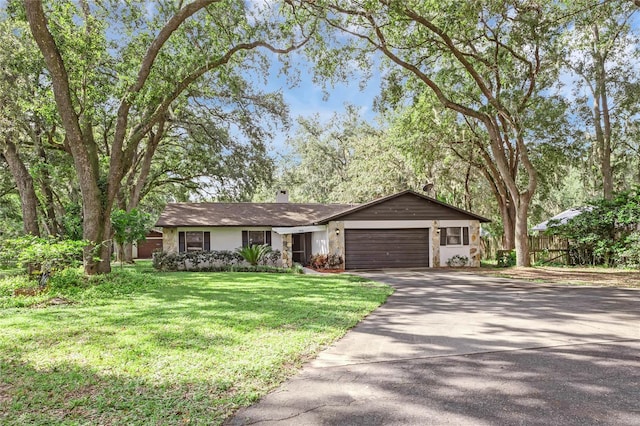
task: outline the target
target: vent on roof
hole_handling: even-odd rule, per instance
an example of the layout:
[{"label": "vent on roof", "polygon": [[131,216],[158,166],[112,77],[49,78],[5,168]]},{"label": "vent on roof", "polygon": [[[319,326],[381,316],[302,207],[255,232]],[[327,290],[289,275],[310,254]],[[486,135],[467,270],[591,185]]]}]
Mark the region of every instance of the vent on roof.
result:
[{"label": "vent on roof", "polygon": [[276,194],[276,203],[287,203],[289,202],[289,198],[288,191],[286,190],[279,190]]}]

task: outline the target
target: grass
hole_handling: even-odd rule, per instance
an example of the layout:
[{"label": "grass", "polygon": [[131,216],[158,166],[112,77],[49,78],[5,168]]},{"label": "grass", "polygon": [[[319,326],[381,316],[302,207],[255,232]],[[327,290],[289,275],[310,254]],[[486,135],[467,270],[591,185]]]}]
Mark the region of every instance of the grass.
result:
[{"label": "grass", "polygon": [[[31,308],[0,308],[0,423],[11,425],[36,424],[219,424],[239,407],[253,403],[288,376],[306,359],[339,337],[384,301],[391,292],[391,288],[355,277],[243,273],[144,273],[149,266],[143,263],[136,272],[122,271],[119,276],[144,277],[141,285],[118,292],[119,286],[104,280],[98,285],[88,285],[81,291],[65,293],[70,304]],[[102,286],[108,288],[100,293],[94,289]]]}]

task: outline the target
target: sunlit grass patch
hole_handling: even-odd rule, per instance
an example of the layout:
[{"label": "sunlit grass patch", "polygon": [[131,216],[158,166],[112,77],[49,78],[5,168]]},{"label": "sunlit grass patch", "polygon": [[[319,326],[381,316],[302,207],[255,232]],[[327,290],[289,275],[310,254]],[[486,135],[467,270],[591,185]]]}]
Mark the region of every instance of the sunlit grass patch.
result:
[{"label": "sunlit grass patch", "polygon": [[[186,422],[209,424],[219,423],[238,407],[253,402],[286,377],[307,357],[333,341],[385,300],[392,290],[388,287],[347,276],[306,276],[282,274],[222,273],[142,273],[144,263],[115,274],[114,282],[107,280],[70,297],[72,304],[30,308],[7,308],[0,311],[0,424],[182,424]],[[135,287],[127,286],[126,276],[136,276],[142,282]]]}]

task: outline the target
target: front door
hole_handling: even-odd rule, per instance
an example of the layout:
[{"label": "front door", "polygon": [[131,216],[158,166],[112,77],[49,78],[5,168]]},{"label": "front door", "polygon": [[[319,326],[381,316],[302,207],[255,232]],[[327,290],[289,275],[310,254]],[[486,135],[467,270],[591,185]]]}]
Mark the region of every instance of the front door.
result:
[{"label": "front door", "polygon": [[309,261],[310,256],[312,255],[311,248],[311,233],[303,233],[299,234],[292,234],[292,258],[294,263],[298,263],[302,265],[307,266]]}]

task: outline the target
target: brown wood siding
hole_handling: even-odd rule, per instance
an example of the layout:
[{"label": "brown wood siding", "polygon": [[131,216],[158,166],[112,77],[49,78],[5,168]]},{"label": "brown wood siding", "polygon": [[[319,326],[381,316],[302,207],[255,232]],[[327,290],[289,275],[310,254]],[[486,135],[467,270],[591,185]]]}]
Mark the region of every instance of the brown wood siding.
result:
[{"label": "brown wood siding", "polygon": [[152,239],[148,239],[138,244],[138,254],[137,259],[148,259],[152,258],[152,254],[154,250],[158,250],[162,251],[163,247],[163,240],[160,238],[156,238]]},{"label": "brown wood siding", "polygon": [[429,267],[429,229],[347,229],[345,233],[345,269],[366,269]]},{"label": "brown wood siding", "polygon": [[463,213],[429,201],[411,194],[405,194],[403,195],[383,202],[345,216],[340,218],[341,221],[360,220],[466,220],[474,218]]}]

